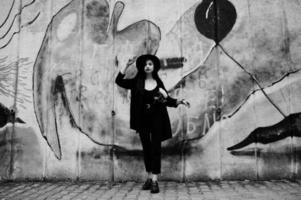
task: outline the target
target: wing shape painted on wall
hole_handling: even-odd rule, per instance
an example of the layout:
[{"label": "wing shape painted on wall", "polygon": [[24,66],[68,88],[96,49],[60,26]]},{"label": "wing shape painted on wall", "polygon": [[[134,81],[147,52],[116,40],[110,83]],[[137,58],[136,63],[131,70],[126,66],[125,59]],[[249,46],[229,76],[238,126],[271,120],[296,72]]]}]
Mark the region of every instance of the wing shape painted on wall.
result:
[{"label": "wing shape painted on wall", "polygon": [[256,143],[267,144],[281,140],[288,137],[301,137],[301,113],[296,113],[290,115],[278,123],[274,125],[265,127],[260,127],[251,132],[245,139],[238,143],[228,148],[226,148],[230,151],[238,150],[251,144]]},{"label": "wing shape painted on wall", "polygon": [[60,121],[63,116],[69,117],[72,126],[79,129],[83,133],[87,135],[92,141],[98,144],[102,144],[106,138],[111,132],[111,128],[112,94],[114,83],[114,79],[119,65],[125,65],[128,59],[132,58],[141,54],[148,53],[155,54],[158,48],[161,37],[160,30],[156,25],[149,21],[143,20],[130,25],[122,30],[118,31],[117,28],[118,21],[125,5],[121,2],[116,2],[109,24],[110,10],[107,1],[103,0],[86,0],[82,6],[82,1],[78,0],[73,0],[58,12],[52,19],[46,31],[44,38],[34,65],[33,84],[34,104],[35,112],[41,132],[58,159],[62,157],[59,138],[60,129],[59,126]]}]

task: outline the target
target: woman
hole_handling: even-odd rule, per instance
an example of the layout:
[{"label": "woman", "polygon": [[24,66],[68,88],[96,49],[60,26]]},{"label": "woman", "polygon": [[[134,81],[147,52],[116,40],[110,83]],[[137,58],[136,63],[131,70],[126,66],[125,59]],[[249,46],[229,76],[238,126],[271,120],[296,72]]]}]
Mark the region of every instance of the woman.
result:
[{"label": "woman", "polygon": [[160,68],[160,61],[155,55],[142,55],[136,60],[137,74],[134,79],[124,79],[126,69],[134,62],[134,59],[130,59],[126,65],[126,66],[121,69],[115,81],[118,86],[131,90],[130,115],[130,128],[136,130],[139,134],[143,150],[145,168],[148,174],[148,178],[141,188],[145,190],[151,189],[151,193],[159,193],[159,187],[157,179],[161,171],[161,142],[172,137],[170,121],[166,106],[173,107],[177,107],[180,103],[189,107],[189,103],[184,100],[178,100],[170,97],[167,92],[162,81],[158,76],[158,72]]}]

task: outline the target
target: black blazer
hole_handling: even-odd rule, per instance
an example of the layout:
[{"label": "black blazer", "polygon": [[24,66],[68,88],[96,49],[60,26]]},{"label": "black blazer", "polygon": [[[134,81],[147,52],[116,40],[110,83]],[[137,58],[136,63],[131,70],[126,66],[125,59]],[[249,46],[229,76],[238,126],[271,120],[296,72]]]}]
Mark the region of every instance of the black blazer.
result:
[{"label": "black blazer", "polygon": [[[142,81],[136,77],[132,79],[124,79],[125,74],[119,73],[116,78],[115,83],[121,87],[132,90],[131,91],[130,114],[130,128],[136,130],[137,132],[141,132],[143,130],[144,126],[142,122],[143,113],[142,112],[145,105],[143,105],[143,96],[139,90],[137,85],[141,84],[139,88],[144,88],[144,80]],[[161,136],[161,142],[172,137],[170,120],[168,114],[166,106],[173,107],[177,107],[177,99],[171,98],[169,95],[165,100],[165,101],[156,106],[157,111],[159,111],[155,113],[161,113],[155,117],[156,130],[160,132]],[[167,92],[162,81],[161,80],[157,80],[158,87],[163,89]]]}]

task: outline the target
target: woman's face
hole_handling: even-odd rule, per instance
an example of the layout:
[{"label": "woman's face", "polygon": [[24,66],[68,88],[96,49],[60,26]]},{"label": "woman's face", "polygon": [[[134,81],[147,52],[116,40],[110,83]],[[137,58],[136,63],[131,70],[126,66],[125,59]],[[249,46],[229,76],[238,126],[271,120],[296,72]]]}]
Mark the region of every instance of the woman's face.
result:
[{"label": "woman's face", "polygon": [[147,74],[151,74],[154,70],[154,65],[152,61],[150,60],[146,60],[146,62],[144,68],[144,72]]}]

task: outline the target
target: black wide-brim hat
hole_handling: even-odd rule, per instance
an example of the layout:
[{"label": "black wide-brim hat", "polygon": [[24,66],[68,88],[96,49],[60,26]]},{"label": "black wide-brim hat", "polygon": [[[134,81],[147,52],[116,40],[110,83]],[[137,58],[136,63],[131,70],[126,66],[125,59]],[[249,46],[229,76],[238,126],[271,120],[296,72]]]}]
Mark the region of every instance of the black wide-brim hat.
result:
[{"label": "black wide-brim hat", "polygon": [[142,55],[137,58],[136,62],[136,66],[138,71],[144,71],[144,67],[146,63],[147,60],[151,60],[154,64],[154,71],[159,71],[160,67],[161,69],[160,62],[159,58],[154,55],[148,54],[144,54],[146,55]]}]

